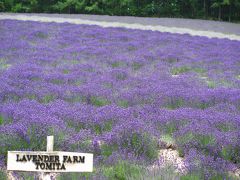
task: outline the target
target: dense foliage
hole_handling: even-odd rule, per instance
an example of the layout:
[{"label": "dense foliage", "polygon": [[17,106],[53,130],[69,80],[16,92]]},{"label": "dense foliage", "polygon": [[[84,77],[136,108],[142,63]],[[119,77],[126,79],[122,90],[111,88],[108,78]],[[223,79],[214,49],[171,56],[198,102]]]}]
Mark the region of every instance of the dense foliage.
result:
[{"label": "dense foliage", "polygon": [[196,18],[213,19],[233,21],[240,21],[240,0],[93,0],[26,0],[0,0],[0,11],[17,12],[31,12],[62,13],[74,13],[97,14],[120,15],[142,16],[159,17],[179,17]]},{"label": "dense foliage", "polygon": [[[200,179],[206,179],[224,174],[240,165],[240,60],[240,42],[223,39],[190,36],[139,30],[130,30],[122,28],[103,28],[96,26],[49,23],[29,22],[4,20],[0,22],[0,147],[0,166],[5,167],[7,150],[45,150],[47,135],[55,134],[55,150],[94,152],[94,168],[105,167],[102,175],[122,177],[122,172],[131,168],[137,173],[143,171],[121,161],[129,160],[145,167],[158,160],[158,151],[166,141],[172,141],[181,155],[185,158],[189,172],[200,173]],[[115,163],[116,170],[111,169]]]}]

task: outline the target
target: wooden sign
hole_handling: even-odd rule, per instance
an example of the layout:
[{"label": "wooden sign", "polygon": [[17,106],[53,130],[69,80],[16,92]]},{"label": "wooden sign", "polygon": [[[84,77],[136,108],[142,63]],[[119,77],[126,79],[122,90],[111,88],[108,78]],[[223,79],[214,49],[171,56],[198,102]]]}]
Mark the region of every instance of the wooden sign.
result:
[{"label": "wooden sign", "polygon": [[93,155],[91,154],[85,153],[63,152],[37,152],[9,151],[8,154],[7,170],[14,171],[20,171],[43,172],[92,172],[93,168]]},{"label": "wooden sign", "polygon": [[8,151],[8,153],[7,170],[12,171],[21,171],[42,172],[92,172],[93,170],[93,154],[86,153],[66,152],[52,151],[53,147],[53,136],[49,136],[48,138],[47,151],[45,152],[41,152],[17,151]]}]

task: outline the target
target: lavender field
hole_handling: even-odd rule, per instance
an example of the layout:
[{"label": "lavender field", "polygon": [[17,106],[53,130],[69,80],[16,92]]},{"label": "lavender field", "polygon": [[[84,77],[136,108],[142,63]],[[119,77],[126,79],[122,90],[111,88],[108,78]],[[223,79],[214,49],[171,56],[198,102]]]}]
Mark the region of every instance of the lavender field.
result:
[{"label": "lavender field", "polygon": [[[1,169],[6,169],[6,155],[8,150],[23,150],[44,151],[46,147],[46,135],[55,135],[55,150],[79,152],[94,152],[94,172],[90,174],[65,174],[58,177],[60,179],[163,179],[166,175],[162,170],[154,174],[147,168],[159,162],[159,150],[166,148],[176,149],[185,162],[187,173],[168,173],[173,176],[166,179],[238,179],[230,174],[240,167],[240,41],[175,34],[119,28],[103,28],[96,26],[34,22],[28,21],[0,20],[0,165]],[[30,174],[21,174],[17,177],[34,177]]]}]

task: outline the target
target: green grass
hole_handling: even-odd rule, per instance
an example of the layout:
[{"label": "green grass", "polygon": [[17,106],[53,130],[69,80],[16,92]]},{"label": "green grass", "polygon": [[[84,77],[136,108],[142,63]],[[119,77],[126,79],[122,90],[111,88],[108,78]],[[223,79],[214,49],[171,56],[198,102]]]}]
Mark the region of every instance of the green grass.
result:
[{"label": "green grass", "polygon": [[197,67],[198,68],[195,68],[191,69],[195,72],[203,75],[204,74],[207,72],[205,69]]},{"label": "green grass", "polygon": [[212,103],[208,102],[202,102],[200,103],[195,103],[197,104],[197,108],[204,109],[205,109],[213,105]]},{"label": "green grass", "polygon": [[[180,175],[174,171],[177,169],[171,164],[167,163],[163,166],[165,167],[158,168],[160,167],[156,168],[153,168],[155,169],[145,172],[143,171],[142,175],[141,180],[146,180],[144,179],[151,180],[178,180],[180,179]],[[133,180],[135,179],[130,179]]]},{"label": "green grass", "polygon": [[199,145],[202,145],[200,146],[205,147],[210,144],[215,144],[215,138],[213,136],[209,135],[205,135],[195,134],[191,132],[189,133],[188,133],[183,136],[178,138],[178,141],[182,144],[188,143],[190,141],[194,139],[198,142],[199,142]]},{"label": "green grass", "polygon": [[28,93],[27,98],[31,100],[36,100],[37,98],[38,97],[34,94],[29,94]]},{"label": "green grass", "polygon": [[122,140],[121,146],[127,148],[132,151],[135,155],[136,156],[145,156],[149,161],[156,159],[158,156],[158,143],[156,139],[146,133],[139,133],[135,132],[133,133],[125,134],[123,138],[122,136],[123,142]]},{"label": "green grass", "polygon": [[90,100],[92,105],[100,107],[103,106],[110,104],[110,101],[107,101],[109,100],[103,97],[92,96]]},{"label": "green grass", "polygon": [[95,124],[93,128],[94,132],[99,135],[99,134],[103,134],[101,133],[111,131],[113,124],[114,123],[110,120],[108,121],[106,121],[103,125]]},{"label": "green grass", "polygon": [[202,176],[197,174],[186,174],[188,175],[184,175],[180,177],[180,180],[201,180],[202,178]]},{"label": "green grass", "polygon": [[75,144],[71,144],[71,146],[70,146],[72,151],[79,151],[79,149],[84,150],[85,150],[89,149],[92,144],[92,140],[88,138],[89,139],[84,139],[83,141],[83,139],[79,141],[74,143]]},{"label": "green grass", "polygon": [[[29,143],[25,142],[27,143],[27,147],[32,150],[38,151],[39,150],[44,150],[46,145],[46,138],[44,134],[40,132],[39,127],[36,125],[32,125],[32,126],[28,128],[28,130],[27,134],[29,138]],[[40,134],[42,134],[42,137],[41,137],[38,135],[36,135],[36,131],[37,132]]]},{"label": "green grass", "polygon": [[173,75],[177,75],[188,72],[192,71],[198,73],[198,74],[202,74],[202,75],[206,73],[207,71],[205,69],[198,67],[193,68],[191,67],[186,66],[182,66],[180,67],[175,67],[171,69],[171,74]]},{"label": "green grass", "polygon": [[232,124],[229,122],[225,123],[218,123],[216,126],[219,130],[223,132],[227,132],[231,131],[236,130],[236,127]]},{"label": "green grass", "polygon": [[[191,173],[184,175],[183,174],[180,178],[180,180],[199,180],[206,179],[204,176],[204,175],[203,171],[201,167],[199,167],[199,169]],[[220,173],[215,171],[212,171],[209,178],[207,179],[211,180],[226,180],[224,179],[231,180],[235,180],[240,179],[235,176],[236,177],[234,177],[230,175],[225,172]]]},{"label": "green grass", "polygon": [[220,79],[219,81],[219,85],[223,86],[224,87],[229,88],[233,87],[233,83],[231,81],[224,79]]},{"label": "green grass", "polygon": [[137,48],[134,46],[128,46],[127,49],[129,51],[135,51]]},{"label": "green grass", "polygon": [[205,147],[210,144],[213,145],[216,143],[215,137],[214,137],[210,135],[196,135],[196,137],[195,137],[198,141],[199,143],[200,141],[201,146]]},{"label": "green grass", "polygon": [[120,100],[117,102],[118,106],[125,108],[129,107],[129,102],[126,100]]},{"label": "green grass", "polygon": [[171,137],[176,130],[177,130],[177,126],[175,122],[170,122],[166,124],[165,127],[166,134],[170,135]]},{"label": "green grass", "polygon": [[101,155],[103,155],[105,157],[110,157],[108,156],[112,155],[112,153],[118,149],[118,148],[117,144],[110,145],[104,144],[102,145],[101,146]]},{"label": "green grass", "polygon": [[80,102],[87,102],[87,98],[85,96],[77,95],[73,95],[72,97],[70,93],[69,97],[65,97],[64,100],[71,103]]},{"label": "green grass", "polygon": [[7,59],[3,58],[0,58],[0,69],[4,70],[9,68],[10,66],[11,68],[11,64],[8,64]]},{"label": "green grass", "polygon": [[40,81],[42,79],[38,77],[31,77],[33,78],[28,78],[32,81]]},{"label": "green grass", "polygon": [[[194,137],[193,133],[192,132],[190,133],[186,133],[186,134],[182,136],[177,138],[176,141],[177,143],[182,145],[183,144],[187,143],[193,139]],[[179,147],[177,150],[178,150],[180,158],[181,157],[185,156],[184,155],[184,152],[182,148]]]},{"label": "green grass", "polygon": [[138,165],[132,164],[126,161],[119,161],[113,166],[105,167],[103,168],[103,172],[104,176],[105,176],[110,180],[119,180],[136,179],[140,179],[141,175],[144,174],[144,169]]},{"label": "green grass", "polygon": [[77,80],[75,83],[76,86],[80,86],[82,83],[82,81],[81,80]]},{"label": "green grass", "polygon": [[113,84],[111,83],[105,82],[107,83],[103,83],[103,87],[110,89],[113,88]]},{"label": "green grass", "polygon": [[123,160],[119,160],[115,165],[111,166],[107,166],[103,167],[102,171],[105,177],[110,180],[159,180],[171,180],[180,179],[180,175],[179,174],[175,172],[175,168],[174,167],[170,165],[166,165],[166,167],[162,168],[158,168],[151,170],[150,171],[146,169],[146,164],[145,166],[132,163]]},{"label": "green grass", "polygon": [[41,39],[47,39],[48,38],[48,34],[47,34],[43,32],[37,32],[36,34],[35,32],[35,36]]},{"label": "green grass", "polygon": [[208,80],[210,81],[206,81],[208,88],[211,88],[212,89],[216,87],[217,85],[214,81]]},{"label": "green grass", "polygon": [[10,151],[22,150],[20,149],[25,149],[29,148],[29,144],[23,139],[20,137],[19,137],[12,135],[8,135],[0,134],[0,140],[1,146],[0,151],[0,155],[4,155],[6,158],[7,154],[7,151],[12,150]]},{"label": "green grass", "polygon": [[69,63],[76,65],[76,64],[80,64],[81,63],[77,60],[73,60]]},{"label": "green grass", "polygon": [[7,180],[7,174],[5,172],[1,171],[0,172],[0,180]]},{"label": "green grass", "polygon": [[95,170],[94,169],[92,173],[82,172],[65,173],[61,173],[57,178],[57,180],[79,180],[83,179],[85,180],[89,180],[93,179],[91,177],[95,174]]},{"label": "green grass", "polygon": [[13,121],[13,119],[8,117],[4,117],[4,116],[0,114],[0,127],[2,125],[11,124]]},{"label": "green grass", "polygon": [[50,95],[45,95],[41,100],[42,103],[46,104],[54,100],[55,99],[54,95],[52,95],[48,94]]},{"label": "green grass", "polygon": [[135,70],[139,70],[143,65],[139,63],[135,62],[132,64],[132,69]]},{"label": "green grass", "polygon": [[118,62],[114,62],[111,64],[112,68],[115,68],[123,66],[125,64],[123,62],[117,61]]},{"label": "green grass", "polygon": [[183,67],[176,67],[171,69],[171,74],[174,75],[178,75],[183,73],[188,72],[191,70],[191,67],[185,66],[181,66]]},{"label": "green grass", "polygon": [[7,69],[11,67],[11,64],[0,64],[0,68],[3,69]]},{"label": "green grass", "polygon": [[165,134],[161,136],[160,140],[168,144],[175,144],[175,141],[172,136],[168,134]]},{"label": "green grass", "polygon": [[217,87],[224,87],[229,88],[234,86],[234,83],[230,82],[229,80],[225,79],[221,78],[223,79],[213,80],[209,78],[205,80],[205,82],[208,88],[213,89]]},{"label": "green grass", "polygon": [[25,172],[17,172],[18,177],[22,177],[23,180],[35,180],[36,178],[34,177],[38,175],[35,174],[35,176],[33,173]]},{"label": "green grass", "polygon": [[64,69],[63,72],[63,74],[69,74],[70,71],[66,69]]},{"label": "green grass", "polygon": [[20,96],[16,95],[11,93],[11,94],[6,95],[6,96],[3,101],[5,102],[9,102],[7,101],[11,100],[15,102],[17,102],[21,99]]},{"label": "green grass", "polygon": [[180,128],[187,125],[189,121],[186,119],[182,119],[177,121],[176,120],[172,120],[168,121],[167,122],[163,124],[159,124],[159,130],[161,134],[163,134],[164,137],[165,135],[165,138],[169,138],[171,137],[172,139],[173,134]]},{"label": "green grass", "polygon": [[127,75],[125,74],[123,74],[119,73],[118,75],[117,73],[116,79],[119,80],[126,80],[127,79]]},{"label": "green grass", "polygon": [[65,82],[61,79],[54,79],[50,81],[52,82],[51,83],[59,85],[64,83]]},{"label": "green grass", "polygon": [[239,164],[240,162],[240,147],[236,148],[237,147],[233,147],[229,145],[229,146],[226,147],[226,146],[222,148],[221,152],[221,156],[226,160],[231,161],[231,162]]},{"label": "green grass", "polygon": [[112,153],[118,150],[123,148],[127,148],[127,149],[138,157],[143,156],[147,158],[150,161],[157,159],[158,155],[158,140],[151,136],[146,133],[141,133],[143,134],[138,133],[134,133],[130,132],[132,133],[125,133],[123,134],[119,143],[109,144],[102,144],[100,148],[101,148],[101,156],[102,154],[105,158],[113,154]]},{"label": "green grass", "polygon": [[0,115],[0,125],[4,124],[4,119],[2,115]]},{"label": "green grass", "polygon": [[167,61],[168,62],[171,64],[177,62],[179,60],[176,58],[168,58]]},{"label": "green grass", "polygon": [[[176,140],[177,144],[181,144],[182,145],[187,144],[193,142],[197,142],[198,144],[198,149],[204,153],[204,154],[209,155],[209,151],[208,146],[209,145],[213,146],[216,142],[216,138],[211,135],[204,135],[191,132],[190,133],[186,133],[186,134],[182,136],[177,138]],[[183,151],[183,149],[179,147],[178,149],[180,156],[184,156]],[[194,146],[195,148],[195,145]]]},{"label": "green grass", "polygon": [[183,99],[179,98],[177,99],[171,100],[171,102],[168,102],[165,106],[166,108],[171,109],[176,109],[182,107],[185,103],[185,101]]},{"label": "green grass", "polygon": [[69,120],[67,120],[67,126],[70,128],[76,129],[74,130],[77,132],[81,131],[80,130],[85,128],[85,125],[83,123],[79,122],[77,123],[73,121]]}]

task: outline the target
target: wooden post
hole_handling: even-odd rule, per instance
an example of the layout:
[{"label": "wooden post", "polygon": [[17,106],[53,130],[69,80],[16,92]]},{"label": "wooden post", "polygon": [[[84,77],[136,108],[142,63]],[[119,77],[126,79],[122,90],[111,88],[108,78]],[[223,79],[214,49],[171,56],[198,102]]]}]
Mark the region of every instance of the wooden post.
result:
[{"label": "wooden post", "polygon": [[18,180],[13,176],[12,172],[13,173],[12,171],[7,172],[6,170],[7,178],[9,180]]},{"label": "wooden post", "polygon": [[53,151],[54,143],[54,136],[47,136],[47,147],[46,151],[48,152],[52,152]]},{"label": "wooden post", "polygon": [[[53,151],[54,143],[54,136],[47,136],[47,146],[46,150],[47,152],[51,152]],[[53,173],[41,173],[40,178],[38,179],[43,180],[53,180],[57,179],[55,177],[56,175],[51,174]]]}]

